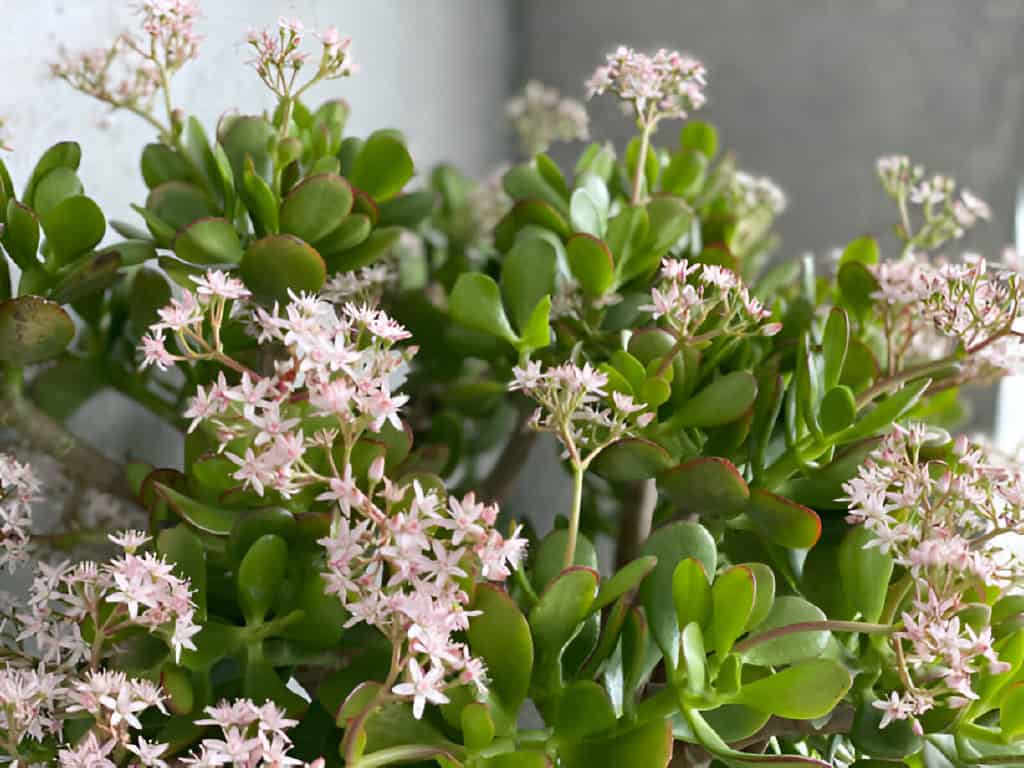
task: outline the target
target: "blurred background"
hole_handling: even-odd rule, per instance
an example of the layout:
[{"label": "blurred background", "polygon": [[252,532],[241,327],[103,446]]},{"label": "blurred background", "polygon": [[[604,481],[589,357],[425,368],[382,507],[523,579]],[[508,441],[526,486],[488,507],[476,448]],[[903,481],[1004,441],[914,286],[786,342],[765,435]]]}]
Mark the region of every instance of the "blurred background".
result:
[{"label": "blurred background", "polygon": [[[175,102],[210,125],[228,105],[252,112],[268,106],[267,94],[253,72],[245,67],[247,27],[272,24],[278,15],[296,16],[315,28],[335,24],[354,39],[353,51],[362,71],[357,77],[320,86],[315,98],[341,95],[352,103],[351,133],[392,125],[406,132],[421,171],[442,160],[452,160],[469,173],[482,175],[512,155],[512,138],[503,116],[504,101],[532,77],[582,99],[584,80],[616,44],[689,50],[708,63],[710,103],[702,116],[716,123],[743,168],[774,178],[789,195],[790,206],[780,223],[783,259],[811,251],[824,259],[832,248],[864,233],[886,236],[892,213],[875,180],[874,159],[896,151],[956,178],[993,205],[994,219],[962,244],[994,258],[1013,240],[1015,206],[1024,166],[1024,0],[558,0],[205,0],[203,57],[175,78]],[[47,78],[47,65],[62,44],[74,49],[99,45],[132,24],[132,4],[107,0],[0,0],[0,70],[5,73],[0,102],[15,151],[8,159],[16,179],[24,179],[34,158],[54,141],[74,137],[84,145],[82,176],[89,192],[118,218],[130,218],[128,204],[145,196],[137,168],[138,150],[151,138],[148,126],[128,115],[104,116],[100,106]],[[108,394],[76,416],[75,428],[103,434],[106,450],[171,466],[180,462],[179,443],[155,420]],[[1024,401],[1024,384],[1006,384],[999,416],[993,389],[976,398],[974,427],[992,431],[998,419],[1004,440],[1015,443],[1024,435],[1024,415],[1011,407]],[[610,99],[591,104],[592,135],[622,142],[631,130]],[[519,490],[515,506],[559,506],[557,485],[540,482]],[[558,475],[550,445],[533,456],[536,471]]]}]

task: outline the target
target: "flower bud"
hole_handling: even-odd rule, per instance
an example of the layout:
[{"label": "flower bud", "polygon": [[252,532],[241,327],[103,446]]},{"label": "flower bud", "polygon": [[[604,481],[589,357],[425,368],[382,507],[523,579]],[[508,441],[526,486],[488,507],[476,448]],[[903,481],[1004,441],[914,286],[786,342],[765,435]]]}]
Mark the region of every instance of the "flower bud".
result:
[{"label": "flower bud", "polygon": [[383,456],[379,456],[371,462],[368,472],[369,479],[372,483],[376,483],[380,482],[384,475],[385,467],[385,460]]}]

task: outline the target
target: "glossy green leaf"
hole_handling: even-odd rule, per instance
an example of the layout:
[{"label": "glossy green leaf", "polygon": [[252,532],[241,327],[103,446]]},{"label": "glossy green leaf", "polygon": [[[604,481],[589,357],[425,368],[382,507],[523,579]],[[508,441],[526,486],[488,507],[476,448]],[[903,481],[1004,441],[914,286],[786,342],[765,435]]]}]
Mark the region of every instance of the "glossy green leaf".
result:
[{"label": "glossy green leaf", "polygon": [[835,306],[829,313],[822,339],[823,353],[823,369],[824,387],[828,390],[838,385],[844,368],[850,337],[849,319],[845,311]]},{"label": "glossy green leaf", "polygon": [[649,219],[648,237],[645,247],[655,253],[658,257],[679,241],[681,237],[690,231],[693,220],[693,211],[682,198],[670,195],[653,198],[646,206]]},{"label": "glossy green leaf", "polygon": [[300,719],[309,706],[308,702],[288,688],[275,669],[267,661],[254,661],[250,660],[246,666],[243,678],[242,695],[259,705],[271,700],[286,712],[292,719]]},{"label": "glossy green leaf", "polygon": [[409,229],[415,229],[428,218],[434,209],[438,196],[431,190],[420,190],[418,191],[399,195],[379,205],[380,218],[378,223],[382,226],[398,226]]},{"label": "glossy green leaf", "polygon": [[[830,634],[826,629],[796,632],[755,644],[743,652],[743,658],[747,663],[762,666],[777,666],[812,659],[821,655],[827,647]],[[801,597],[790,595],[784,595],[775,599],[770,611],[764,621],[757,625],[744,642],[748,642],[769,631],[789,625],[825,621],[827,617],[821,609]]]},{"label": "glossy green leaf", "polygon": [[278,234],[280,230],[279,219],[279,207],[277,197],[266,180],[258,173],[250,157],[246,157],[245,162],[241,175],[240,195],[249,212],[257,235],[261,237],[271,234]]},{"label": "glossy green leaf", "polygon": [[[550,532],[535,549],[531,547],[531,559],[529,572],[534,590],[539,594],[563,571],[565,553],[568,540],[568,533],[563,527]],[[598,557],[593,544],[585,535],[579,534],[577,541],[573,564],[598,571]]]},{"label": "glossy green leaf", "polygon": [[812,509],[761,488],[754,488],[751,493],[748,515],[759,532],[773,542],[781,546],[794,549],[805,549],[815,546],[821,534],[821,519]]},{"label": "glossy green leaf", "polygon": [[282,610],[298,610],[302,612],[302,617],[287,627],[283,633],[284,637],[300,642],[306,647],[318,649],[331,649],[338,645],[344,633],[344,624],[349,620],[349,615],[336,594],[326,594],[323,576],[317,569],[306,573],[302,579],[295,594],[290,596]]},{"label": "glossy green leaf", "polygon": [[60,278],[50,292],[50,298],[59,303],[64,304],[80,301],[86,297],[104,290],[116,282],[122,263],[120,255],[115,249],[104,249],[106,250],[86,254],[68,265]]},{"label": "glossy green leaf", "polygon": [[171,288],[165,277],[154,269],[144,268],[137,271],[131,283],[131,290],[129,296],[129,316],[132,329],[138,335],[144,334],[153,323],[157,322],[158,317],[157,310],[167,305],[171,297]]},{"label": "glossy green leaf", "polygon": [[824,433],[829,435],[838,433],[850,426],[856,418],[857,408],[854,394],[849,387],[842,385],[837,385],[825,393],[820,405],[818,416],[818,420]]},{"label": "glossy green leaf", "polygon": [[609,203],[609,194],[604,182],[598,177],[592,174],[588,174],[582,179],[582,183],[573,192],[570,198],[570,220],[575,231],[598,238],[602,238],[607,227]]},{"label": "glossy green leaf", "polygon": [[596,682],[582,679],[567,686],[559,703],[558,714],[554,725],[560,739],[578,741],[612,728],[616,722],[616,716],[610,700],[604,688]]},{"label": "glossy green leaf", "polygon": [[414,173],[413,160],[404,143],[389,133],[378,131],[370,136],[363,145],[353,163],[349,178],[353,184],[376,200],[386,200],[397,194],[412,177]]},{"label": "glossy green leaf", "polygon": [[40,238],[40,230],[38,218],[33,210],[12,199],[6,205],[6,222],[3,232],[3,244],[5,249],[17,265],[23,269],[27,269],[38,264],[37,256]]},{"label": "glossy green leaf", "polygon": [[485,703],[479,702],[472,702],[461,709],[460,717],[461,725],[465,746],[471,751],[478,751],[484,749],[492,743],[495,735],[495,724]]},{"label": "glossy green leaf", "polygon": [[191,592],[191,598],[196,606],[196,622],[201,623],[205,622],[207,606],[207,584],[206,555],[199,537],[183,523],[163,530],[157,535],[156,550],[175,566],[178,576],[188,579]]},{"label": "glossy green leaf", "polygon": [[913,725],[909,719],[895,719],[882,728],[880,723],[885,713],[873,704],[877,700],[870,690],[857,705],[850,734],[850,738],[854,745],[865,754],[878,758],[889,760],[898,760],[919,753],[924,743],[923,738],[913,732]]},{"label": "glossy green leaf", "polygon": [[860,418],[856,423],[840,434],[838,439],[845,443],[872,436],[888,428],[910,411],[931,384],[931,379],[923,379],[906,385],[898,392],[886,398]]},{"label": "glossy green leaf", "polygon": [[218,536],[225,536],[229,534],[237,517],[237,512],[201,503],[189,497],[161,482],[154,482],[154,488],[156,492],[180,517],[198,530]]},{"label": "glossy green leaf", "polygon": [[289,549],[284,539],[274,534],[265,534],[253,542],[240,564],[236,576],[239,603],[248,624],[254,624],[263,621],[272,605],[283,580],[287,566]]},{"label": "glossy green leaf", "polygon": [[621,568],[609,579],[602,583],[596,599],[591,607],[592,611],[600,610],[609,605],[623,595],[637,588],[656,566],[658,559],[654,556],[646,556],[635,559]]},{"label": "glossy green leaf", "polygon": [[303,291],[318,292],[326,280],[326,267],[319,253],[305,242],[291,235],[269,235],[251,244],[245,252],[241,261],[241,275],[246,285],[257,297],[267,301],[289,301],[288,290],[298,293]]},{"label": "glossy green leaf", "polygon": [[599,577],[595,570],[578,566],[571,566],[546,587],[539,600],[530,611],[529,620],[533,638],[539,653],[556,656],[575,637],[596,596]]},{"label": "glossy green leaf", "polygon": [[711,382],[683,405],[671,418],[672,425],[682,427],[712,427],[730,423],[738,419],[753,406],[757,393],[757,383],[755,378],[749,371],[738,371],[724,375]]},{"label": "glossy green leaf", "polygon": [[850,674],[839,662],[829,659],[814,659],[796,664],[767,677],[745,684],[738,695],[736,701],[774,715],[795,719],[813,719],[830,713],[850,688],[852,681]]},{"label": "glossy green leaf", "polygon": [[728,519],[736,516],[747,509],[750,496],[749,487],[732,463],[720,457],[700,457],[680,464],[662,475],[659,479],[660,486],[670,497],[678,510],[684,514],[693,514]]},{"label": "glossy green leaf", "polygon": [[68,198],[82,195],[84,191],[82,184],[76,172],[72,169],[64,166],[60,166],[52,170],[40,179],[36,187],[33,199],[33,208],[40,217],[44,215]]},{"label": "glossy green leaf", "polygon": [[656,477],[672,465],[672,457],[666,450],[656,443],[640,438],[624,438],[606,447],[598,456],[592,466],[594,472],[614,482],[631,482]]},{"label": "glossy green leaf", "polygon": [[35,189],[40,180],[55,168],[64,167],[74,171],[78,170],[81,160],[81,150],[78,143],[70,141],[62,141],[54,144],[45,151],[37,162],[29,178],[21,199],[30,207],[35,207],[34,199]]},{"label": "glossy green leaf", "polygon": [[184,715],[192,712],[195,701],[195,692],[193,686],[191,673],[187,670],[173,664],[165,664],[161,670],[159,684],[166,697],[167,708],[175,715]]},{"label": "glossy green leaf", "polygon": [[712,586],[712,614],[707,634],[710,647],[717,655],[720,660],[729,652],[737,638],[744,632],[753,609],[756,589],[754,573],[746,566],[735,566],[718,574]]},{"label": "glossy green leaf", "polygon": [[235,227],[224,218],[203,218],[192,222],[179,232],[173,244],[175,254],[184,261],[194,264],[206,265],[215,264],[237,264],[242,260],[243,252]]},{"label": "glossy green leaf", "polygon": [[[329,261],[329,265],[332,273],[342,271],[352,271],[372,264],[390,252],[399,240],[403,231],[397,227],[381,227],[374,230],[364,239],[356,245],[343,251],[332,252]],[[332,239],[335,233],[331,233],[325,240],[325,248],[336,247],[336,242]],[[349,219],[354,218],[350,214]]]},{"label": "glossy green leaf", "polygon": [[460,276],[452,292],[449,303],[452,319],[468,328],[495,336],[514,344],[517,338],[510,324],[502,303],[500,289],[493,279],[480,273],[467,273]]},{"label": "glossy green leaf", "polygon": [[678,627],[683,628],[692,622],[703,628],[709,626],[712,610],[712,597],[709,577],[700,561],[691,557],[679,562],[672,575],[672,595],[676,612]]},{"label": "glossy green leaf", "polygon": [[579,233],[571,237],[566,244],[566,252],[570,269],[585,295],[596,298],[605,294],[614,283],[614,265],[612,255],[606,244],[596,237],[589,234]]},{"label": "glossy green leaf", "polygon": [[472,609],[481,613],[470,617],[467,633],[469,646],[475,656],[483,659],[487,665],[490,683],[489,687],[513,721],[527,695],[533,667],[534,651],[528,622],[512,600],[498,587],[486,583],[476,586]]},{"label": "glossy green leaf", "polygon": [[749,630],[762,624],[770,613],[774,605],[776,584],[775,573],[769,565],[759,562],[741,564],[751,571],[754,577],[755,587],[754,603],[744,629]]},{"label": "glossy green leaf", "polygon": [[59,264],[65,264],[77,257],[93,249],[102,239],[106,231],[106,221],[98,205],[86,196],[75,196],[65,200],[40,218],[40,225],[47,238],[47,242]]},{"label": "glossy green leaf", "polygon": [[695,696],[702,696],[706,694],[707,674],[707,663],[703,632],[698,622],[690,622],[683,627],[681,636],[682,668],[685,675],[687,692]]},{"label": "glossy green leaf", "polygon": [[65,350],[75,336],[75,326],[69,315],[57,303],[32,295],[0,301],[0,361],[21,365],[39,362],[56,356]]},{"label": "glossy green leaf", "polygon": [[858,614],[862,620],[871,623],[877,622],[881,616],[894,566],[892,557],[877,546],[868,546],[874,538],[873,534],[863,526],[854,526],[845,535],[839,549],[839,570],[842,582],[844,596],[851,618]]},{"label": "glossy green leaf", "polygon": [[189,181],[192,177],[192,170],[187,159],[172,148],[162,143],[150,143],[145,146],[142,152],[140,164],[142,175],[147,187],[151,189],[163,183],[170,181]]},{"label": "glossy green leaf", "polygon": [[336,229],[351,210],[353,196],[349,183],[341,176],[330,174],[322,174],[307,178],[292,188],[282,202],[280,210],[280,228],[282,232],[292,234],[309,243],[316,243]]},{"label": "glossy green leaf", "polygon": [[270,123],[261,117],[251,116],[237,116],[220,132],[219,141],[228,157],[237,179],[242,179],[247,165],[251,164],[254,173],[268,182],[272,177],[273,161],[270,148],[278,133]]},{"label": "glossy green leaf", "polygon": [[710,123],[698,120],[692,120],[685,123],[680,131],[679,142],[682,147],[699,151],[708,159],[713,159],[717,153],[719,145],[719,139],[717,129]]},{"label": "glossy green leaf", "polygon": [[707,574],[715,574],[717,563],[717,550],[714,540],[704,527],[696,523],[679,521],[655,530],[643,545],[641,555],[655,555],[658,564],[641,586],[639,595],[655,640],[673,667],[678,666],[679,630],[675,602],[673,598],[673,576],[678,564],[688,558],[697,559]]},{"label": "glossy green leaf", "polygon": [[58,422],[63,422],[74,413],[90,398],[107,385],[102,365],[93,360],[82,360],[74,358],[67,358],[58,361],[36,374],[32,379],[30,391],[32,401],[42,410]]},{"label": "glossy green leaf", "polygon": [[686,722],[701,745],[721,761],[732,768],[753,768],[764,765],[774,768],[832,768],[831,764],[813,758],[790,754],[764,754],[749,752],[743,752],[731,748],[708,723],[697,710],[685,706],[682,711]]},{"label": "glossy green leaf", "polygon": [[698,150],[687,149],[673,154],[661,177],[661,186],[662,190],[671,194],[685,197],[689,197],[697,193],[703,184],[706,176],[708,162],[706,156]]},{"label": "glossy green leaf", "polygon": [[516,345],[522,354],[547,347],[551,341],[550,319],[551,305],[551,300],[549,296],[543,296],[534,308],[522,330]]},{"label": "glossy green leaf", "polygon": [[565,200],[560,196],[557,190],[551,187],[533,164],[529,163],[515,166],[508,171],[503,178],[503,185],[505,190],[514,200],[539,199],[550,205],[564,217],[568,216],[568,207]]},{"label": "glossy green leaf", "polygon": [[586,740],[565,745],[559,755],[562,768],[621,768],[625,766],[635,766],[645,768],[667,768],[672,756],[673,739],[669,720],[656,719],[626,730],[621,730],[600,739]]},{"label": "glossy green leaf", "polygon": [[846,303],[859,315],[865,315],[874,305],[873,295],[878,289],[878,283],[874,276],[864,263],[857,261],[850,261],[840,267],[837,276],[837,282],[842,296]]},{"label": "glossy green leaf", "polygon": [[553,247],[546,240],[531,237],[519,239],[503,260],[501,276],[501,291],[504,305],[514,328],[523,332],[535,308],[544,296],[549,296],[554,293],[557,264],[557,255]]},{"label": "glossy green leaf", "polygon": [[543,752],[535,751],[517,751],[504,753],[484,758],[480,764],[481,768],[551,768],[552,764],[550,760]]},{"label": "glossy green leaf", "polygon": [[370,235],[373,226],[367,214],[357,213],[351,213],[328,235],[317,244],[319,249],[326,259],[330,259],[336,254],[353,249],[363,243]]},{"label": "glossy green leaf", "polygon": [[879,259],[879,250],[877,240],[868,236],[864,236],[851,241],[844,250],[840,258],[839,265],[841,267],[849,263],[859,263],[865,265],[873,265],[878,263]]}]

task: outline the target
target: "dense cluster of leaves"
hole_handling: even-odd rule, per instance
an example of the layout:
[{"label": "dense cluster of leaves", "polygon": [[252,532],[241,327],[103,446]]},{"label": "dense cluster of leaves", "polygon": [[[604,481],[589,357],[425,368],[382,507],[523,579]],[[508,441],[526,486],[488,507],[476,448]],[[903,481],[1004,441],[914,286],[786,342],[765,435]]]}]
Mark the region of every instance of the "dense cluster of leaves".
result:
[{"label": "dense cluster of leaves", "polygon": [[[331,100],[315,108],[286,96],[270,115],[227,115],[211,131],[191,117],[143,149],[140,166],[149,194],[135,209],[143,224],[109,223],[82,189],[77,143],[58,143],[42,156],[20,194],[0,164],[2,251],[21,273],[15,286],[7,260],[0,259],[0,365],[9,402],[24,401],[61,423],[100,389],[113,386],[181,429],[184,401],[224,370],[214,359],[180,367],[177,377],[137,368],[139,341],[174,293],[210,268],[230,270],[263,306],[327,288],[378,304],[410,330],[420,351],[406,370],[404,430],[388,427],[359,441],[350,461],[360,484],[381,456],[388,476],[446,493],[474,489],[497,501],[530,445],[524,426],[532,404],[509,388],[517,365],[590,364],[610,391],[626,395],[653,416],[633,433],[606,446],[580,481],[577,513],[532,544],[528,562],[505,587],[467,582],[472,617],[464,641],[488,668],[489,690],[481,700],[468,686],[447,689],[448,702],[416,718],[408,701],[379,702],[393,652],[386,638],[364,625],[344,630],[348,615],[321,578],[331,506],[311,492],[254,494],[204,429],[188,433],[182,471],[130,463],[124,470],[161,554],[190,582],[201,631],[179,660],[161,642],[137,633],[123,638],[122,671],[161,682],[169,714],[147,713],[144,731],[174,754],[185,752],[202,737],[201,711],[225,697],[275,701],[301,723],[291,733],[297,756],[359,767],[408,763],[485,768],[667,766],[674,753],[687,764],[756,765],[958,766],[1020,762],[1024,715],[1024,636],[1021,597],[989,589],[974,604],[1010,671],[983,675],[970,708],[932,711],[917,734],[902,720],[882,729],[875,701],[900,684],[888,642],[907,595],[907,575],[846,520],[843,487],[896,422],[915,419],[946,427],[956,422],[963,349],[926,365],[892,366],[878,303],[878,243],[867,237],[850,243],[833,274],[816,276],[812,262],[787,261],[765,272],[776,210],[743,194],[732,156],[720,154],[714,127],[692,120],[664,147],[638,136],[619,156],[610,145],[591,144],[568,174],[543,153],[504,172],[505,213],[489,232],[478,211],[484,188],[445,165],[416,185],[415,163],[398,131],[346,136],[347,104]],[[728,333],[714,313],[689,337],[675,334],[646,309],[666,257],[739,275],[781,330],[776,335]],[[643,485],[655,490],[654,529],[613,571],[600,568],[593,541],[633,524],[628,513]],[[220,340],[231,358],[262,372],[273,365],[275,349],[259,344],[237,317],[226,319]],[[938,458],[953,447],[938,428],[928,449]],[[362,269],[386,265],[383,282],[366,282]]]}]

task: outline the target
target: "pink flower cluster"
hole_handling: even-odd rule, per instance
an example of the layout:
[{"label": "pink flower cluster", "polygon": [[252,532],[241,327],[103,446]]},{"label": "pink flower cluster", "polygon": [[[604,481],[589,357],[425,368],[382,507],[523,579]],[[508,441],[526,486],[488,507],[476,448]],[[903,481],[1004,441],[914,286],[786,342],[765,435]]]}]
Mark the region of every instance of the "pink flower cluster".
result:
[{"label": "pink flower cluster", "polygon": [[351,39],[340,35],[336,27],[332,26],[319,33],[314,33],[321,43],[321,53],[317,71],[312,79],[300,87],[297,83],[298,73],[310,59],[309,54],[301,50],[305,35],[305,29],[301,20],[279,17],[276,28],[260,29],[250,29],[247,39],[255,54],[249,62],[266,85],[280,98],[295,98],[316,81],[351,76],[358,71],[350,55]]},{"label": "pink flower cluster", "polygon": [[142,19],[142,28],[147,37],[143,42],[136,41],[134,47],[143,55],[150,55],[154,52],[159,52],[164,66],[168,71],[175,71],[189,61],[198,58],[199,46],[203,38],[194,30],[195,22],[201,15],[197,5],[193,0],[144,0],[139,9]]},{"label": "pink flower cluster", "polygon": [[17,564],[27,560],[31,542],[32,524],[32,503],[39,500],[40,485],[30,466],[19,462],[8,454],[0,453],[0,568],[6,567],[12,573]]},{"label": "pink flower cluster", "polygon": [[562,97],[556,89],[532,80],[525,85],[524,93],[506,102],[506,114],[517,133],[524,153],[530,157],[546,151],[553,143],[563,141],[585,140],[589,138],[589,117],[583,104],[574,99]]},{"label": "pink flower cluster", "polygon": [[283,768],[287,766],[305,766],[309,768],[322,768],[324,761],[322,757],[312,763],[306,763],[290,755],[292,743],[287,731],[298,723],[290,718],[271,701],[258,706],[248,699],[239,699],[231,702],[225,700],[204,710],[209,717],[196,720],[196,725],[216,727],[221,730],[223,738],[204,738],[195,752],[181,759],[181,764],[198,768],[232,765],[250,768]]},{"label": "pink flower cluster", "polygon": [[786,194],[772,178],[757,176],[738,169],[732,176],[731,194],[740,212],[741,217],[748,215],[757,210],[765,210],[773,216],[781,214],[787,208],[788,202]]},{"label": "pink flower cluster", "polygon": [[604,448],[623,437],[637,433],[651,422],[655,415],[645,404],[636,402],[631,395],[616,391],[609,392],[607,374],[593,368],[588,363],[580,367],[570,361],[544,370],[538,361],[530,361],[525,368],[515,366],[510,391],[520,391],[540,404],[529,422],[533,429],[554,433],[565,447],[566,455],[578,469],[585,470]]},{"label": "pink flower cluster", "polygon": [[1004,589],[1021,584],[1021,570],[1005,546],[1007,534],[1024,530],[1024,474],[992,464],[982,450],[961,437],[939,458],[930,458],[936,454],[935,436],[920,424],[892,432],[844,487],[851,523],[864,525],[875,536],[868,545],[889,554],[912,577],[914,598],[902,614],[902,628],[892,636],[906,689],[877,704],[886,710],[885,720],[915,718],[941,702],[956,709],[977,698],[970,684],[983,663],[994,672],[1006,668],[993,651],[991,628],[974,626],[961,617],[969,592],[983,593],[987,585]]},{"label": "pink flower cluster", "polygon": [[920,254],[912,252],[900,260],[875,264],[871,268],[879,287],[873,297],[882,303],[887,336],[891,350],[891,364],[897,366],[910,356],[938,357],[959,346],[963,351],[964,379],[1004,374],[1016,371],[1024,364],[1024,346],[1021,342],[1024,279],[1018,272],[990,267],[984,258],[976,254],[965,254],[961,262],[933,264]]},{"label": "pink flower cluster", "polygon": [[494,530],[498,507],[478,502],[472,493],[460,500],[449,496],[446,504],[439,491],[423,488],[418,481],[398,485],[385,478],[379,483],[380,470],[372,471],[368,491],[362,492],[349,475],[333,480],[321,499],[336,503],[339,514],[335,516],[330,536],[321,541],[327,551],[327,592],[337,595],[351,615],[346,627],[364,622],[379,629],[392,642],[394,653],[393,675],[404,669],[405,681],[393,686],[392,694],[412,700],[415,717],[420,718],[427,702],[438,704],[448,702],[443,690],[452,685],[472,684],[484,693],[486,669],[454,635],[467,629],[470,615],[464,581],[479,578],[502,581],[519,565],[527,546],[518,529],[507,539]]},{"label": "pink flower cluster", "polygon": [[[923,166],[914,164],[904,154],[880,157],[876,163],[877,172],[887,194],[897,201],[901,216],[901,237],[914,247],[930,250],[951,239],[958,239],[979,221],[991,219],[991,209],[987,204],[968,189],[963,189],[957,197],[955,179],[939,174],[927,176]],[[910,205],[917,206],[919,222],[915,225],[910,214]]]},{"label": "pink flower cluster", "polygon": [[607,56],[605,65],[598,67],[586,84],[589,97],[611,92],[624,102],[627,109],[635,110],[638,120],[644,125],[652,125],[662,118],[685,118],[689,112],[700,108],[705,104],[706,69],[701,62],[687,54],[661,49],[652,56],[621,46]]},{"label": "pink flower cluster", "polygon": [[692,344],[724,335],[734,337],[749,335],[772,336],[781,330],[781,323],[765,323],[771,314],[758,299],[752,296],[737,274],[726,268],[714,265],[691,264],[685,259],[665,258],[662,263],[661,279],[651,290],[651,304],[640,306],[641,310],[650,313],[655,320],[663,318],[670,331],[679,339]]}]

